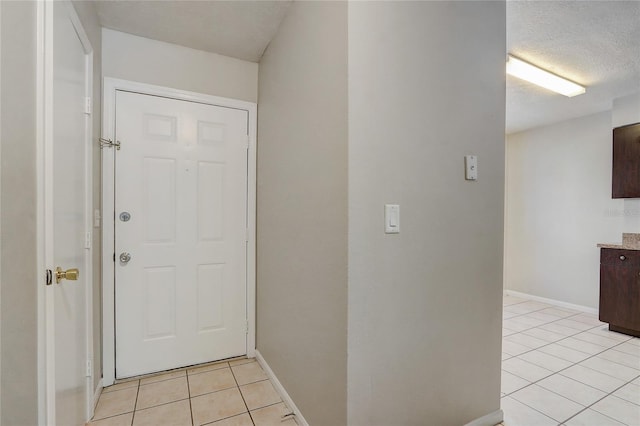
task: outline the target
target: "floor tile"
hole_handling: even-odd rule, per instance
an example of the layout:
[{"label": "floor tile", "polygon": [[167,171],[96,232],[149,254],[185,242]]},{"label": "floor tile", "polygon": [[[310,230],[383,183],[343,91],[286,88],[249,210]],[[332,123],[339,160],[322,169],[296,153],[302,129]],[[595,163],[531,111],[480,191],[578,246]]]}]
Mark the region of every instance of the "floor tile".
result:
[{"label": "floor tile", "polygon": [[632,380],[640,375],[640,370],[638,370],[610,361],[599,356],[596,356],[583,361],[579,364],[592,369],[627,382]]},{"label": "floor tile", "polygon": [[595,411],[590,409],[586,409],[565,423],[566,426],[624,426],[622,423],[618,422],[611,418]]},{"label": "floor tile", "polygon": [[627,341],[628,343],[636,346],[640,346],[640,338],[634,337]]},{"label": "floor tile", "polygon": [[535,311],[537,312],[532,312],[528,314],[525,315],[528,317],[533,318],[544,321],[544,323],[548,323],[556,321],[558,321],[560,317],[546,313],[541,312],[543,311]]},{"label": "floor tile", "polygon": [[218,421],[207,424],[213,426],[252,426],[254,425],[249,414],[245,413],[235,416],[231,417]]},{"label": "floor tile", "polygon": [[140,385],[136,410],[138,410],[189,398],[189,394],[187,386],[187,380],[185,376],[180,378],[166,380],[144,385]]},{"label": "floor tile", "polygon": [[87,426],[131,426],[133,416],[133,412],[129,413],[111,417],[105,418],[101,420],[97,420],[89,422]]},{"label": "floor tile", "polygon": [[236,387],[236,382],[230,368],[225,368],[188,376],[190,396],[193,397],[230,388]]},{"label": "floor tile", "polygon": [[105,393],[100,396],[97,406],[96,406],[94,418],[96,420],[134,411],[138,389],[136,388],[129,388],[127,389]]},{"label": "floor tile", "polygon": [[640,406],[615,396],[608,396],[595,404],[590,408],[598,412],[614,419],[622,423],[629,425],[640,425]]},{"label": "floor tile", "polygon": [[133,426],[192,426],[191,416],[191,412],[189,400],[183,400],[176,402],[170,403],[136,411],[134,415]]},{"label": "floor tile", "polygon": [[506,426],[557,426],[558,422],[526,405],[508,396],[501,399],[501,408],[504,413],[504,422]]},{"label": "floor tile", "polygon": [[544,340],[550,343],[552,343],[565,338],[567,336],[538,328],[533,329],[527,330],[521,334],[534,337],[538,339]]},{"label": "floor tile", "polygon": [[519,355],[532,350],[532,348],[525,346],[521,344],[505,340],[503,340],[502,347],[502,351],[512,356]]},{"label": "floor tile", "polygon": [[636,355],[620,352],[614,348],[598,355],[598,357],[632,368],[640,371],[640,355]]},{"label": "floor tile", "polygon": [[539,312],[547,314],[556,316],[560,318],[564,318],[579,314],[579,312],[577,311],[567,309],[558,307],[550,307],[552,308],[547,308],[540,311]]},{"label": "floor tile", "polygon": [[586,324],[582,322],[572,320],[573,317],[568,317],[570,318],[565,318],[557,321],[554,323],[562,326],[571,328],[575,329],[579,331],[585,331],[593,328],[598,325],[596,325]]},{"label": "floor tile", "polygon": [[553,332],[557,334],[563,335],[564,337],[568,337],[578,333],[581,331],[572,328],[556,324],[557,323],[548,323],[540,326],[540,330],[541,329]]},{"label": "floor tile", "polygon": [[283,421],[283,416],[291,412],[285,405],[284,403],[280,403],[271,406],[256,410],[250,412],[256,426],[273,426],[277,425],[282,426],[296,426],[297,424],[293,418],[289,418]]},{"label": "floor tile", "polygon": [[186,376],[186,373],[183,369],[178,371],[174,371],[143,378],[140,380],[140,384],[143,385],[159,382],[161,381],[184,377]]},{"label": "floor tile", "polygon": [[264,372],[260,366],[257,362],[253,362],[249,363],[235,366],[232,367],[233,373],[239,385],[241,385],[268,379],[267,375]]},{"label": "floor tile", "polygon": [[521,314],[511,312],[503,311],[503,315],[502,316],[503,320],[506,319],[515,317],[521,315]]},{"label": "floor tile", "polygon": [[525,314],[540,310],[548,307],[548,305],[542,304],[535,302],[525,302],[506,306],[502,309],[506,312],[510,312],[514,313]]},{"label": "floor tile", "polygon": [[255,358],[244,358],[240,359],[237,359],[229,362],[230,366],[235,366],[253,362],[256,362]]},{"label": "floor tile", "polygon": [[535,349],[548,344],[550,342],[540,339],[538,339],[529,335],[525,335],[521,333],[516,334],[511,336],[506,337],[502,342],[510,342],[525,346],[530,348]]},{"label": "floor tile", "polygon": [[543,352],[557,357],[571,362],[579,362],[585,359],[589,358],[590,355],[583,352],[568,348],[557,343],[555,343],[539,348],[538,350]]},{"label": "floor tile", "polygon": [[621,341],[621,342],[630,341],[631,336],[626,335],[621,333],[610,331],[606,325],[597,327],[588,331],[588,332],[604,336],[613,339]]},{"label": "floor tile", "polygon": [[280,397],[269,380],[266,380],[258,382],[252,383],[246,385],[240,386],[240,389],[246,404],[249,410],[253,410],[277,403],[282,401]]},{"label": "floor tile", "polygon": [[539,380],[552,374],[550,370],[540,367],[518,358],[512,358],[502,363],[502,369],[524,379],[532,382]]},{"label": "floor tile", "polygon": [[576,403],[562,396],[534,384],[509,395],[514,399],[560,422],[564,421],[576,414],[585,408],[581,405]]},{"label": "floor tile", "polygon": [[558,341],[557,344],[592,355],[595,355],[608,349],[602,346],[581,340],[572,337],[568,337],[568,338]]},{"label": "floor tile", "polygon": [[512,357],[513,356],[504,352],[502,352],[502,359],[503,361]]},{"label": "floor tile", "polygon": [[553,372],[559,371],[572,365],[573,363],[546,353],[536,350],[521,355],[517,358],[519,358],[536,365],[547,369]]},{"label": "floor tile", "polygon": [[220,363],[208,364],[187,369],[187,374],[190,375],[216,370],[229,367],[229,363],[227,362],[222,362]]},{"label": "floor tile", "polygon": [[620,341],[597,334],[586,331],[581,333],[571,336],[576,339],[588,342],[602,346],[608,348],[618,345],[620,345]]},{"label": "floor tile", "polygon": [[102,389],[102,393],[104,393],[116,391],[129,388],[136,387],[139,385],[139,380],[131,380],[133,381],[124,382],[105,387]]},{"label": "floor tile", "polygon": [[503,328],[502,331],[502,336],[505,337],[516,333],[518,332],[505,328]]},{"label": "floor tile", "polygon": [[640,386],[633,383],[630,383],[615,391],[613,395],[633,403],[640,406]]},{"label": "floor tile", "polygon": [[540,386],[548,390],[564,396],[567,398],[584,406],[589,406],[607,395],[606,393],[602,391],[572,379],[559,374],[555,374],[536,383]]},{"label": "floor tile", "polygon": [[519,321],[516,321],[520,318],[518,317],[513,317],[515,318],[511,318],[504,320],[503,321],[503,328],[514,331],[519,332],[535,327],[535,325],[531,325],[527,323],[523,323]]},{"label": "floor tile", "polygon": [[237,388],[233,388],[191,398],[193,421],[195,426],[201,425],[241,414],[247,411],[240,392]]},{"label": "floor tile", "polygon": [[568,377],[603,391],[609,393],[625,384],[625,382],[621,380],[591,369],[581,365],[575,365],[560,372],[563,376]]},{"label": "floor tile", "polygon": [[640,346],[632,344],[633,341],[629,341],[620,344],[611,349],[613,349],[617,351],[632,355],[635,355],[640,357]]},{"label": "floor tile", "polygon": [[574,321],[577,321],[592,325],[595,327],[597,326],[601,326],[605,324],[599,320],[597,315],[593,314],[584,313],[571,317],[570,319]]},{"label": "floor tile", "polygon": [[502,370],[501,375],[501,391],[505,394],[509,394],[522,388],[529,385],[531,383],[526,380],[512,374],[506,371]]}]

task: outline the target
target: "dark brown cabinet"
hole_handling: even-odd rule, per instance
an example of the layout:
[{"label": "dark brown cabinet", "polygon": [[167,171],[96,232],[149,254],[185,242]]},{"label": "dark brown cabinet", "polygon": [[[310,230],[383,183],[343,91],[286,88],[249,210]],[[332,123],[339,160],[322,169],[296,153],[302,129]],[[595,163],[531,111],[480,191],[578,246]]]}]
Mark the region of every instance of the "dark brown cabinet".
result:
[{"label": "dark brown cabinet", "polygon": [[610,330],[640,337],[640,251],[636,250],[613,249],[601,248],[599,316],[600,321],[609,323]]},{"label": "dark brown cabinet", "polygon": [[613,131],[613,153],[612,176],[612,198],[640,198],[640,123],[614,128]]}]

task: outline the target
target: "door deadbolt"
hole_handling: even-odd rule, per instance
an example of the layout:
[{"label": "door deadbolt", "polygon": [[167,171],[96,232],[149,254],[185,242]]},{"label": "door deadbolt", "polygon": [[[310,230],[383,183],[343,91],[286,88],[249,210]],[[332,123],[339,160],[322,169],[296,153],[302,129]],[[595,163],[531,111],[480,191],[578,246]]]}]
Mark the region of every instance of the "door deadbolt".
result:
[{"label": "door deadbolt", "polygon": [[124,252],[120,254],[119,258],[120,262],[124,263],[128,263],[131,259],[131,254],[127,252]]},{"label": "door deadbolt", "polygon": [[120,213],[119,217],[122,222],[126,222],[130,220],[131,216],[129,212],[128,212],[125,211]]}]

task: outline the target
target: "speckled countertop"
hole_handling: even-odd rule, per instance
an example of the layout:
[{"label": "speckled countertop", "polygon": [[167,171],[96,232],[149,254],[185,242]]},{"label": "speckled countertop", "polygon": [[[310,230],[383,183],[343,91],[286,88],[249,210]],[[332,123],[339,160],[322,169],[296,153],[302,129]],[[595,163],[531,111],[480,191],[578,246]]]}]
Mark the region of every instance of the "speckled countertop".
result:
[{"label": "speckled countertop", "polygon": [[623,233],[622,244],[598,244],[597,247],[602,248],[618,249],[633,250],[640,250],[640,234],[634,233]]}]

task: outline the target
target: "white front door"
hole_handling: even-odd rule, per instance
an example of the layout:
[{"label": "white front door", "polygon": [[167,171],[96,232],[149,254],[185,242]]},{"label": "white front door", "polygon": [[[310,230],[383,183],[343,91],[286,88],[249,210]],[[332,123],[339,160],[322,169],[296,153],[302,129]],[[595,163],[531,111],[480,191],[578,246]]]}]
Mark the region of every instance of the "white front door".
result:
[{"label": "white front door", "polygon": [[[47,288],[48,351],[48,369],[53,367],[53,380],[55,391],[55,403],[48,394],[49,403],[55,410],[55,425],[84,425],[88,417],[87,408],[88,385],[87,380],[87,326],[87,289],[91,282],[88,273],[89,251],[85,244],[88,227],[87,216],[90,183],[87,179],[87,169],[90,122],[84,111],[89,83],[88,55],[78,34],[82,32],[71,4],[67,2],[52,2],[47,6],[50,19],[47,23],[51,26],[48,43],[52,48],[51,90],[47,98],[51,126],[45,143],[47,152],[45,192],[46,196],[45,206],[47,242],[48,246],[47,264],[52,270],[50,274],[51,283]],[[67,271],[66,278],[61,275],[56,280],[56,269]]]},{"label": "white front door", "polygon": [[116,377],[121,378],[247,354],[247,282],[246,268],[248,111],[122,91],[116,91],[115,139],[122,145],[115,153],[115,295]]}]

